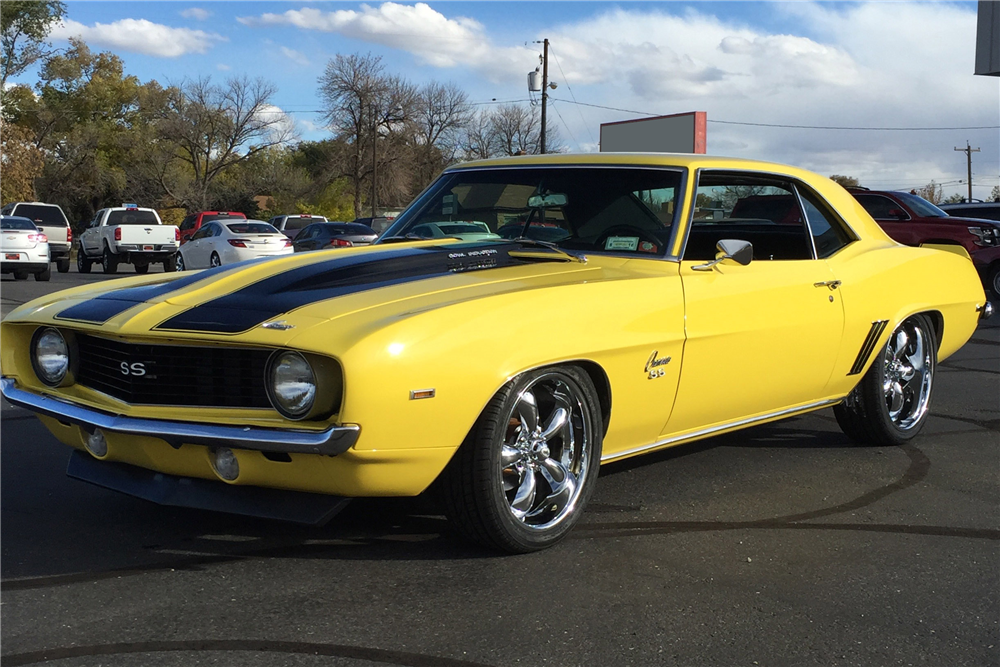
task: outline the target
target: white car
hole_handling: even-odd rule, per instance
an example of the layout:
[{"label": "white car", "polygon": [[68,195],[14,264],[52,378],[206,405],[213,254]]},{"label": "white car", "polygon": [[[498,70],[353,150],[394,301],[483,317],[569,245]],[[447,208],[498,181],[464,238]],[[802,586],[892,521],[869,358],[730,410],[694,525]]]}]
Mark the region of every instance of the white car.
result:
[{"label": "white car", "polygon": [[31,220],[23,217],[6,215],[0,218],[0,252],[2,256],[0,263],[0,273],[13,273],[16,280],[24,280],[30,272],[37,281],[49,281],[51,276],[50,251],[47,236],[40,231]]},{"label": "white car", "polygon": [[257,220],[235,220],[233,221],[212,221],[202,226],[179,250],[177,256],[177,270],[187,270],[221,266],[257,258],[289,254],[293,252],[292,241],[270,224]]}]

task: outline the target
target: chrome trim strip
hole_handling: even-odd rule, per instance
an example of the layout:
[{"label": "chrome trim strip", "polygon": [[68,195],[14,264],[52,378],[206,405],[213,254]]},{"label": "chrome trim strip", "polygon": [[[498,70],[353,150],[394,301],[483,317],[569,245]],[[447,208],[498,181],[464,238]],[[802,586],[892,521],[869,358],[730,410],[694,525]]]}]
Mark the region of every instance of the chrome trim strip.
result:
[{"label": "chrome trim strip", "polygon": [[333,456],[345,452],[357,442],[361,428],[356,425],[332,426],[322,431],[317,431],[231,426],[139,418],[116,415],[73,404],[53,397],[38,394],[17,388],[12,378],[0,378],[0,393],[12,404],[65,423],[78,425],[90,432],[97,428],[116,433],[151,436],[162,439],[174,447],[191,444],[279,453],[319,454]]},{"label": "chrome trim strip", "polygon": [[807,412],[841,403],[842,399],[829,399],[818,402],[746,419],[715,426],[684,435],[670,437],[650,444],[625,451],[602,457],[602,464],[645,451],[661,447],[670,444],[675,444],[708,436],[721,431],[736,429],[779,418]]}]

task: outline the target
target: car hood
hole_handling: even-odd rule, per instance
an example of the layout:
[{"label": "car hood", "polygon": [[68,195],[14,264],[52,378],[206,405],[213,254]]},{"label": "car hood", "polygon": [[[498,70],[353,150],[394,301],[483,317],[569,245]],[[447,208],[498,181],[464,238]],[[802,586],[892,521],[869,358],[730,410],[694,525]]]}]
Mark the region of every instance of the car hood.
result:
[{"label": "car hood", "polygon": [[104,332],[141,335],[159,332],[187,337],[232,337],[265,330],[279,331],[305,328],[362,311],[378,311],[365,320],[391,318],[416,310],[424,311],[460,301],[519,290],[607,278],[607,270],[629,260],[605,256],[589,262],[570,261],[559,252],[524,247],[517,243],[458,243],[442,244],[426,243],[382,245],[289,255],[273,259],[257,260],[163,278],[104,283],[103,289],[80,289],[44,298],[12,313],[15,319],[47,320],[58,323],[100,326]]}]

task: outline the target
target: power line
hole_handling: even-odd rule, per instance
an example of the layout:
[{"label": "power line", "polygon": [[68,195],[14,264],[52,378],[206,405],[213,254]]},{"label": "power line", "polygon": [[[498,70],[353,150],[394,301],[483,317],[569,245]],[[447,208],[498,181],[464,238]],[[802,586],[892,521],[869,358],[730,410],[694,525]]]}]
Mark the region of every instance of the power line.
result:
[{"label": "power line", "polygon": [[[803,125],[759,123],[708,119],[708,123],[744,126],[795,129],[839,130],[858,131],[928,131],[1000,129],[1000,125],[984,126],[938,127],[858,127],[836,126],[819,126]],[[607,106],[562,99],[554,98],[567,103],[640,115],[657,116],[663,114]]]},{"label": "power line", "polygon": [[576,139],[568,125],[561,115],[561,113],[556,105],[553,105],[553,108],[556,112],[570,136],[570,137],[577,146],[579,150],[579,141]]},{"label": "power line", "polygon": [[[570,93],[574,103],[579,104],[577,101],[566,76],[562,68],[559,60],[553,50],[552,55],[556,62],[562,76],[565,84]],[[582,112],[578,107],[578,112],[591,140],[592,144],[596,145],[597,144],[590,128],[590,125],[583,116]],[[579,149],[579,142],[576,143]],[[560,117],[562,119],[561,114]]]}]

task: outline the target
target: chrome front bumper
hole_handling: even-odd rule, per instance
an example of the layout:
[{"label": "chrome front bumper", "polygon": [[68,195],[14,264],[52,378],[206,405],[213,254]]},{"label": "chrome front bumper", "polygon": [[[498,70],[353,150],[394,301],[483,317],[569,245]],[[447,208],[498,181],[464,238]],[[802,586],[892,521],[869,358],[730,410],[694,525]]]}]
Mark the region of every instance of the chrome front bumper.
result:
[{"label": "chrome front bumper", "polygon": [[356,443],[361,429],[356,425],[332,426],[322,431],[316,431],[230,426],[127,417],[80,406],[58,399],[19,389],[12,378],[0,378],[0,393],[12,404],[55,419],[63,423],[78,425],[90,433],[99,428],[107,432],[156,437],[175,447],[191,444],[278,453],[307,453],[333,456],[345,452]]}]

